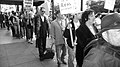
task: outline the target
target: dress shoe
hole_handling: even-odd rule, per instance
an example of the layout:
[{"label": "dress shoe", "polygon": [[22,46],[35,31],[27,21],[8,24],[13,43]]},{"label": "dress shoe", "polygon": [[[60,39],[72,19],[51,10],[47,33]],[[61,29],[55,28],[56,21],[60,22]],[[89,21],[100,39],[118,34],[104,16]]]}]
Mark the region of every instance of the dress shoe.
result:
[{"label": "dress shoe", "polygon": [[58,61],[58,63],[57,61],[58,67],[61,67],[62,61]]},{"label": "dress shoe", "polygon": [[32,40],[31,42],[30,40],[30,44],[33,44]]},{"label": "dress shoe", "polygon": [[57,65],[58,63],[58,65],[63,63],[62,62],[62,61],[58,59]]},{"label": "dress shoe", "polygon": [[43,61],[45,59],[41,57],[41,58],[38,59],[41,61]]},{"label": "dress shoe", "polygon": [[61,64],[58,64],[58,67],[61,67]]}]

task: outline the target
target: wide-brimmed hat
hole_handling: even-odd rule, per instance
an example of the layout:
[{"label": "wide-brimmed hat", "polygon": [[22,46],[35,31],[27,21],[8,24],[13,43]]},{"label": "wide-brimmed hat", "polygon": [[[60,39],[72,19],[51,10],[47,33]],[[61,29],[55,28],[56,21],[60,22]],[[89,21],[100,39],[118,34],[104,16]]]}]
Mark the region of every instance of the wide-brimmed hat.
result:
[{"label": "wide-brimmed hat", "polygon": [[101,30],[98,34],[104,33],[103,32],[108,30],[111,29],[120,29],[120,15],[118,13],[114,13],[114,14],[107,15],[102,18],[101,23]]}]

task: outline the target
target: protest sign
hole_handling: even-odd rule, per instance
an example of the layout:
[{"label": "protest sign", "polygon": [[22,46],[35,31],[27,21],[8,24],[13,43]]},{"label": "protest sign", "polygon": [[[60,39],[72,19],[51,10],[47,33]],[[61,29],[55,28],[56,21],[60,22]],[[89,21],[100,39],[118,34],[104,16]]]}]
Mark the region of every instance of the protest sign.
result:
[{"label": "protest sign", "polygon": [[74,0],[60,0],[60,1],[59,5],[61,14],[66,14],[73,13],[74,7]]},{"label": "protest sign", "polygon": [[105,4],[104,8],[109,10],[113,10],[114,9],[115,1],[117,0],[105,0]]},{"label": "protest sign", "polygon": [[23,0],[24,10],[25,8],[27,12],[28,11],[32,8],[33,8],[33,0]]},{"label": "protest sign", "polygon": [[81,10],[81,0],[74,0],[74,11],[72,12],[76,13],[79,13]]},{"label": "protest sign", "polygon": [[81,0],[60,0],[60,1],[59,5],[61,14],[67,14],[76,13],[80,12],[81,6]]}]

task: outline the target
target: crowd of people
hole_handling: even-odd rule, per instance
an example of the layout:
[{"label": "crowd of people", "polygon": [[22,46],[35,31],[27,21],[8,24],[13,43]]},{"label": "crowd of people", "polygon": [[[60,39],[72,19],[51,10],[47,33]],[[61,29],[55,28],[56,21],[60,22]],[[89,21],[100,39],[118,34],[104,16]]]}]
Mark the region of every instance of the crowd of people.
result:
[{"label": "crowd of people", "polygon": [[[55,46],[56,56],[58,67],[60,67],[62,63],[63,64],[68,64],[68,66],[69,67],[74,67],[74,60],[76,60],[77,64],[76,66],[79,67],[120,67],[120,45],[119,41],[120,37],[119,35],[120,31],[119,23],[120,25],[120,17],[118,13],[114,13],[109,15],[105,15],[104,18],[101,13],[97,13],[95,14],[94,10],[90,9],[88,9],[84,11],[80,11],[79,13],[63,15],[60,13],[60,9],[55,12],[55,19],[53,20],[51,20],[51,16],[46,17],[45,12],[46,11],[44,7],[41,7],[34,16],[33,16],[32,12],[15,13],[17,12],[12,11],[11,15],[10,13],[6,14],[0,14],[0,22],[1,28],[3,28],[7,27],[8,32],[11,28],[12,32],[12,36],[18,38],[26,38],[26,41],[31,44],[33,44],[32,40],[33,38],[33,33],[35,33],[36,41],[36,48],[38,48],[39,53],[39,57],[40,61],[43,61],[45,59],[44,56],[46,49],[46,41],[48,36],[52,41],[51,44],[55,43],[54,44]],[[68,63],[65,61],[65,57],[67,53],[68,55]]]},{"label": "crowd of people", "polygon": [[13,11],[8,13],[7,12],[3,13],[5,12],[0,12],[1,13],[0,16],[0,20],[1,22],[0,23],[1,29],[7,28],[8,31],[10,31],[11,29],[12,33],[12,37],[14,38],[21,39],[26,38],[26,40],[27,42],[32,44],[33,42],[32,43],[33,35],[33,24],[34,26],[33,21],[34,18],[32,13],[30,12],[24,11],[26,12],[17,12]]}]

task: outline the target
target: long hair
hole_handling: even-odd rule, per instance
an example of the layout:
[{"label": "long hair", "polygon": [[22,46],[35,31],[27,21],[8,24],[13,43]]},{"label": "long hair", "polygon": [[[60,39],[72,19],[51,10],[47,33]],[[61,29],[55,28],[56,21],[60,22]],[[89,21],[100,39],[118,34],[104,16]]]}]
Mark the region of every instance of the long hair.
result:
[{"label": "long hair", "polygon": [[88,18],[90,14],[91,14],[95,11],[91,9],[88,9],[90,10],[85,10],[87,11],[83,12],[81,19],[81,24],[85,24],[87,20],[88,22],[89,18]]}]

